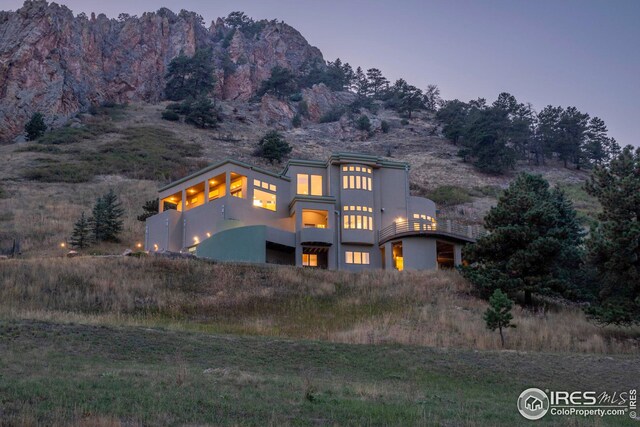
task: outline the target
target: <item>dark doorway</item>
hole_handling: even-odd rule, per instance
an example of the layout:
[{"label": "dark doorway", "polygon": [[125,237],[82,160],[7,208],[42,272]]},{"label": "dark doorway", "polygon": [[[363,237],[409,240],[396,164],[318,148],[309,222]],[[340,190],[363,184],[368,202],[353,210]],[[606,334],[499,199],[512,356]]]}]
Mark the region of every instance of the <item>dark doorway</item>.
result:
[{"label": "dark doorway", "polygon": [[454,268],[455,264],[454,259],[454,244],[438,241],[437,242],[437,260],[439,269],[450,269]]}]

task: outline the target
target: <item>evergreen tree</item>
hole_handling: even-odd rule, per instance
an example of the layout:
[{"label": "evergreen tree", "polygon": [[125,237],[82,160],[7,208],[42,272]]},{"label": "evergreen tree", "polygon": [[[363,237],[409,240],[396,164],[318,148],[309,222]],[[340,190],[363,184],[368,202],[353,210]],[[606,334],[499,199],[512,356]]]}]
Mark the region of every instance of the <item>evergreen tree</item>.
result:
[{"label": "evergreen tree", "polygon": [[376,68],[372,68],[367,70],[366,74],[367,78],[368,86],[367,86],[369,90],[368,94],[377,99],[388,86],[389,82],[382,74],[380,70]]},{"label": "evergreen tree", "polygon": [[435,85],[428,85],[426,91],[424,92],[424,96],[423,103],[426,110],[431,112],[435,112],[440,104],[442,100],[440,97],[440,92],[439,88]]},{"label": "evergreen tree", "polygon": [[569,161],[573,162],[578,170],[580,169],[584,160],[584,145],[586,137],[589,115],[581,113],[576,107],[569,107],[564,110],[560,116],[559,126],[560,134],[560,138],[557,142],[555,150],[566,167]]},{"label": "evergreen tree", "polygon": [[362,67],[357,67],[353,84],[352,88],[358,95],[363,97],[369,95],[369,84],[366,76],[361,68]]},{"label": "evergreen tree", "polygon": [[509,293],[524,292],[526,305],[532,304],[532,294],[564,295],[573,288],[568,282],[572,276],[567,270],[578,270],[580,266],[579,260],[570,256],[582,242],[582,235],[576,224],[574,210],[566,198],[549,190],[549,184],[539,175],[520,174],[500,197],[496,206],[492,208],[485,218],[485,226],[490,233],[479,239],[475,245],[465,248],[466,257],[471,265],[461,268],[462,272],[474,285],[483,297],[488,297],[497,288]]},{"label": "evergreen tree", "polygon": [[385,102],[386,107],[393,109],[403,116],[410,118],[413,112],[424,108],[422,91],[414,86],[410,85],[403,79],[398,79],[394,84],[387,92],[387,98]]},{"label": "evergreen tree", "polygon": [[218,122],[217,115],[214,104],[210,100],[203,96],[189,104],[188,111],[185,118],[185,122],[193,124],[201,128],[206,128],[208,127],[215,128]]},{"label": "evergreen tree", "polygon": [[170,61],[166,77],[167,81],[165,88],[165,94],[167,99],[176,101],[208,95],[213,89],[215,85],[215,80],[213,62],[210,51],[202,49],[196,51],[193,57],[188,57],[182,52],[176,57]]},{"label": "evergreen tree", "polygon": [[142,215],[137,216],[137,220],[143,222],[148,218],[159,213],[159,199],[155,198],[154,199],[146,201],[142,207],[143,211]]},{"label": "evergreen tree", "polygon": [[292,147],[287,142],[277,131],[273,130],[266,133],[261,139],[258,144],[258,147],[255,154],[268,160],[272,163],[275,161],[279,162],[292,151]]},{"label": "evergreen tree", "polygon": [[75,248],[82,249],[86,248],[90,243],[90,237],[91,233],[89,220],[85,217],[85,213],[82,212],[80,217],[74,225],[73,231],[71,236],[69,240],[70,245]]},{"label": "evergreen tree", "polygon": [[465,130],[466,122],[470,107],[469,105],[456,99],[444,102],[442,108],[439,109],[436,115],[436,119],[444,123],[443,132],[444,136],[450,140],[456,145],[460,142]]},{"label": "evergreen tree", "polygon": [[116,193],[112,189],[105,194],[97,199],[94,205],[90,222],[91,230],[95,241],[108,241],[115,242],[119,241],[118,236],[122,230],[123,226],[123,219],[124,211]]},{"label": "evergreen tree", "polygon": [[37,112],[32,115],[30,119],[25,125],[25,131],[27,135],[27,139],[30,141],[36,140],[38,138],[43,135],[47,128],[46,124],[44,122],[44,117],[41,113]]},{"label": "evergreen tree", "polygon": [[511,323],[512,318],[511,311],[513,303],[508,297],[508,296],[499,289],[496,289],[493,293],[489,300],[489,307],[485,312],[483,317],[489,330],[494,331],[498,328],[503,348],[505,344],[503,329],[510,328],[515,328],[515,325]]},{"label": "evergreen tree", "polygon": [[356,126],[358,129],[363,131],[370,132],[371,128],[371,123],[369,119],[366,115],[361,115],[357,120],[356,122]]},{"label": "evergreen tree", "polygon": [[261,87],[258,92],[259,96],[269,93],[274,94],[277,98],[281,99],[296,92],[298,88],[295,81],[295,77],[291,70],[280,66],[276,66],[271,69],[271,75],[267,80],[263,81]]},{"label": "evergreen tree", "polygon": [[628,145],[619,155],[611,160],[609,164],[596,167],[585,188],[590,195],[597,197],[602,207],[602,211],[599,216],[600,224],[592,231],[587,243],[589,263],[596,268],[598,284],[596,303],[587,311],[598,321],[607,324],[631,324],[640,322],[640,149],[635,149]]}]

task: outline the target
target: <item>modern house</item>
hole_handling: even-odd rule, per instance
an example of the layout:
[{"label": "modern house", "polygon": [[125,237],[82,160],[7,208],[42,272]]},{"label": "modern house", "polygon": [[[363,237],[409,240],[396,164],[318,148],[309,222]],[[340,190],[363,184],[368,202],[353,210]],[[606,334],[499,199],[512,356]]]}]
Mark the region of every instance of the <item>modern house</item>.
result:
[{"label": "modern house", "polygon": [[191,252],[200,257],[223,261],[284,264],[346,270],[379,269],[432,269],[452,267],[461,263],[461,249],[463,245],[474,241],[479,230],[473,227],[456,225],[450,221],[437,221],[435,203],[427,198],[411,196],[409,190],[409,165],[375,156],[338,152],[325,161],[290,160],[281,173],[275,173],[234,160],[225,160],[159,189],[159,213],[146,220],[145,248],[149,251]]}]

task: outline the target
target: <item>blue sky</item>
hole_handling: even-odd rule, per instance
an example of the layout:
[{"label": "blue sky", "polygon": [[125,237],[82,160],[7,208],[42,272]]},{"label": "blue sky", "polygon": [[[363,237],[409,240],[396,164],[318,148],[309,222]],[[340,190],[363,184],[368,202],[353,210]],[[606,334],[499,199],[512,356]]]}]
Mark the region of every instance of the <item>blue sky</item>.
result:
[{"label": "blue sky", "polygon": [[[182,8],[199,12],[207,22],[239,9],[253,17],[283,20],[297,29],[330,60],[338,57],[354,66],[377,67],[391,80],[402,77],[414,85],[424,88],[431,83],[439,85],[443,98],[468,100],[483,96],[492,102],[501,91],[511,92],[520,102],[531,102],[538,111],[548,104],[565,106],[574,105],[582,111],[604,118],[612,135],[622,145],[640,145],[640,17],[640,0],[490,0],[394,1],[280,0],[276,1],[218,0],[212,1],[178,0],[153,1],[149,0],[123,1],[60,0],[75,12],[101,12],[112,18],[123,12],[137,15],[165,6],[177,12]],[[13,10],[21,6],[22,1],[2,0],[2,9]]]}]

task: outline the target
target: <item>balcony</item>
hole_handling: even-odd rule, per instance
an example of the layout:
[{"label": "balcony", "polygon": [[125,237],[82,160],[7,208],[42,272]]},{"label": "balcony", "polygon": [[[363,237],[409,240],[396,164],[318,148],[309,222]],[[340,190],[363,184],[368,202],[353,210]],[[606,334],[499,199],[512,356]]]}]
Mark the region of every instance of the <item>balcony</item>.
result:
[{"label": "balcony", "polygon": [[379,231],[379,243],[381,244],[396,237],[421,235],[437,237],[444,237],[465,242],[474,243],[480,237],[487,233],[481,226],[469,226],[460,224],[450,220],[440,220],[434,223],[422,220],[413,220],[398,220],[391,225]]},{"label": "balcony", "polygon": [[300,243],[305,244],[313,243],[327,245],[332,245],[334,240],[334,233],[332,229],[324,228],[309,227],[305,227],[298,231],[299,235],[299,239]]}]

